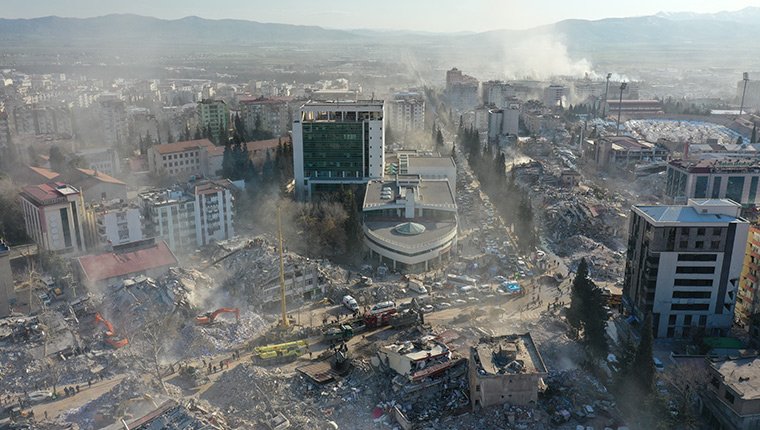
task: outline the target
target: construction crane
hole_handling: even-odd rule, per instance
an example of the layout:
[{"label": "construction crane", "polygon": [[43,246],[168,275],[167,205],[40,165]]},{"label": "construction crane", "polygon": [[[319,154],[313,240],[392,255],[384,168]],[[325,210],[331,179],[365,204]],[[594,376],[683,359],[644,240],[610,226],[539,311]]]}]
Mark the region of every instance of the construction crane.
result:
[{"label": "construction crane", "polygon": [[118,337],[115,332],[113,325],[107,320],[98,312],[95,316],[95,320],[101,323],[105,326],[106,330],[104,333],[104,341],[109,345],[117,349],[125,346],[129,343],[127,339]]},{"label": "construction crane", "polygon": [[281,208],[278,206],[278,230],[279,252],[279,261],[280,265],[279,272],[279,278],[281,293],[281,300],[282,326],[285,328],[289,327],[290,323],[287,317],[286,304],[286,295],[284,277],[283,243],[282,233],[281,212]]},{"label": "construction crane", "polygon": [[217,316],[223,313],[231,313],[235,314],[236,320],[239,323],[239,308],[220,308],[212,312],[208,312],[204,314],[197,316],[195,320],[197,325],[206,325],[211,324],[216,320]]}]

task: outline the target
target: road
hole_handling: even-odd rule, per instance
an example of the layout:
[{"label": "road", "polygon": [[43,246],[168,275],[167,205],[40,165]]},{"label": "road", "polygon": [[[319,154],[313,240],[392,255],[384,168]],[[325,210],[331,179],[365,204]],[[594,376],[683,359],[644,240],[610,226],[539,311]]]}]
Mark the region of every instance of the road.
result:
[{"label": "road", "polygon": [[[97,398],[109,391],[126,377],[126,375],[118,375],[110,379],[96,382],[89,388],[85,383],[83,389],[80,385],[80,392],[74,396],[66,397],[62,397],[54,401],[35,405],[32,409],[37,420],[43,420],[46,411],[49,419],[55,419],[63,412],[80,407]],[[61,394],[65,386],[61,386],[56,388]]]}]

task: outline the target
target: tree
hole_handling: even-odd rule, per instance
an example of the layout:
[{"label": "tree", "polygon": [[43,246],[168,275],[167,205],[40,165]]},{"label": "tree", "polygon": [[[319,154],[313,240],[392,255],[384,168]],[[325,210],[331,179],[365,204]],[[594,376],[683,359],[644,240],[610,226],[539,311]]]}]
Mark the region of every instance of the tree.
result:
[{"label": "tree", "polygon": [[194,140],[199,140],[203,138],[204,137],[202,132],[200,126],[197,126],[195,132],[194,136]]},{"label": "tree", "polygon": [[162,361],[164,350],[164,341],[163,334],[167,332],[166,328],[169,323],[168,318],[161,317],[153,321],[146,322],[140,329],[135,331],[136,334],[130,339],[129,349],[130,353],[129,357],[136,367],[144,373],[151,376],[155,384],[161,389],[164,394],[169,394],[163,379]]},{"label": "tree", "polygon": [[581,331],[582,327],[583,314],[586,309],[585,296],[584,292],[585,284],[588,280],[588,267],[585,258],[582,258],[578,265],[571,289],[571,301],[570,306],[567,312],[567,319],[569,324],[575,329],[577,334]]},{"label": "tree", "polygon": [[57,145],[52,145],[49,150],[49,160],[51,169],[56,172],[63,173],[65,169],[66,165],[66,158],[62,151]]},{"label": "tree", "polygon": [[655,386],[655,377],[656,371],[653,361],[653,318],[651,313],[647,313],[641,328],[641,335],[638,347],[630,369],[630,373],[638,389],[644,394],[648,395],[653,393]]},{"label": "tree", "polygon": [[10,245],[26,243],[28,239],[23,220],[24,216],[18,196],[20,189],[7,178],[0,178],[0,238],[4,238]]},{"label": "tree", "polygon": [[757,138],[757,127],[756,122],[753,126],[750,142],[751,143],[758,143]]},{"label": "tree", "polygon": [[736,144],[738,145],[742,145],[743,143],[743,138],[744,137],[740,136],[737,139]]},{"label": "tree", "polygon": [[436,139],[436,143],[437,147],[442,147],[444,144],[444,138],[440,128],[437,131]]}]

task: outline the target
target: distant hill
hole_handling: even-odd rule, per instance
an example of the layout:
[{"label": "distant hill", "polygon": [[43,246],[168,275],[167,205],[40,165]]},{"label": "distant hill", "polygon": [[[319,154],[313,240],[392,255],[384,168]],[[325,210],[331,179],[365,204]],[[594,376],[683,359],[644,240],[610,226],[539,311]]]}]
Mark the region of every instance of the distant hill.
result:
[{"label": "distant hill", "polygon": [[760,47],[760,38],[756,37],[757,24],[760,20],[760,8],[746,8],[739,11],[712,14],[664,13],[652,16],[590,20],[565,20],[549,25],[526,30],[501,30],[478,33],[430,33],[411,31],[353,30],[337,30],[311,26],[272,24],[240,20],[211,20],[195,17],[167,20],[135,15],[110,15],[86,19],[51,17],[28,19],[0,19],[0,44],[11,47],[39,46],[106,47],[157,45],[173,46],[182,45],[199,46],[305,44],[328,44],[333,48],[343,43],[361,47],[363,43],[420,46],[427,44],[455,54],[483,53],[516,42],[530,42],[535,36],[548,35],[562,43],[571,54],[595,59],[599,55],[620,57],[631,63],[647,59],[650,52],[665,59],[673,52],[678,52],[682,60],[697,57],[714,58],[716,65],[743,56],[753,56]]},{"label": "distant hill", "polygon": [[21,44],[39,42],[66,44],[89,44],[100,45],[112,43],[128,43],[171,44],[182,43],[208,45],[233,44],[252,44],[333,42],[358,37],[342,30],[330,30],[315,26],[303,26],[283,24],[273,24],[231,19],[219,20],[210,20],[192,16],[174,20],[165,20],[154,18],[127,14],[87,18],[64,18],[52,16],[30,19],[0,19],[0,42]]}]

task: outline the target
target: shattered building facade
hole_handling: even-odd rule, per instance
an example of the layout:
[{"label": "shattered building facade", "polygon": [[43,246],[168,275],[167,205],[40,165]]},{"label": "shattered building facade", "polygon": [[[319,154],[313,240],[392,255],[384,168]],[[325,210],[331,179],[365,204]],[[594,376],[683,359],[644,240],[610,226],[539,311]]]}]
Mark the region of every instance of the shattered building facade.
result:
[{"label": "shattered building facade", "polygon": [[543,378],[548,374],[547,369],[530,333],[491,337],[481,338],[477,345],[470,348],[470,356],[469,377],[471,406],[474,410],[500,404],[523,405],[534,404],[538,399],[539,390],[544,386]]}]

